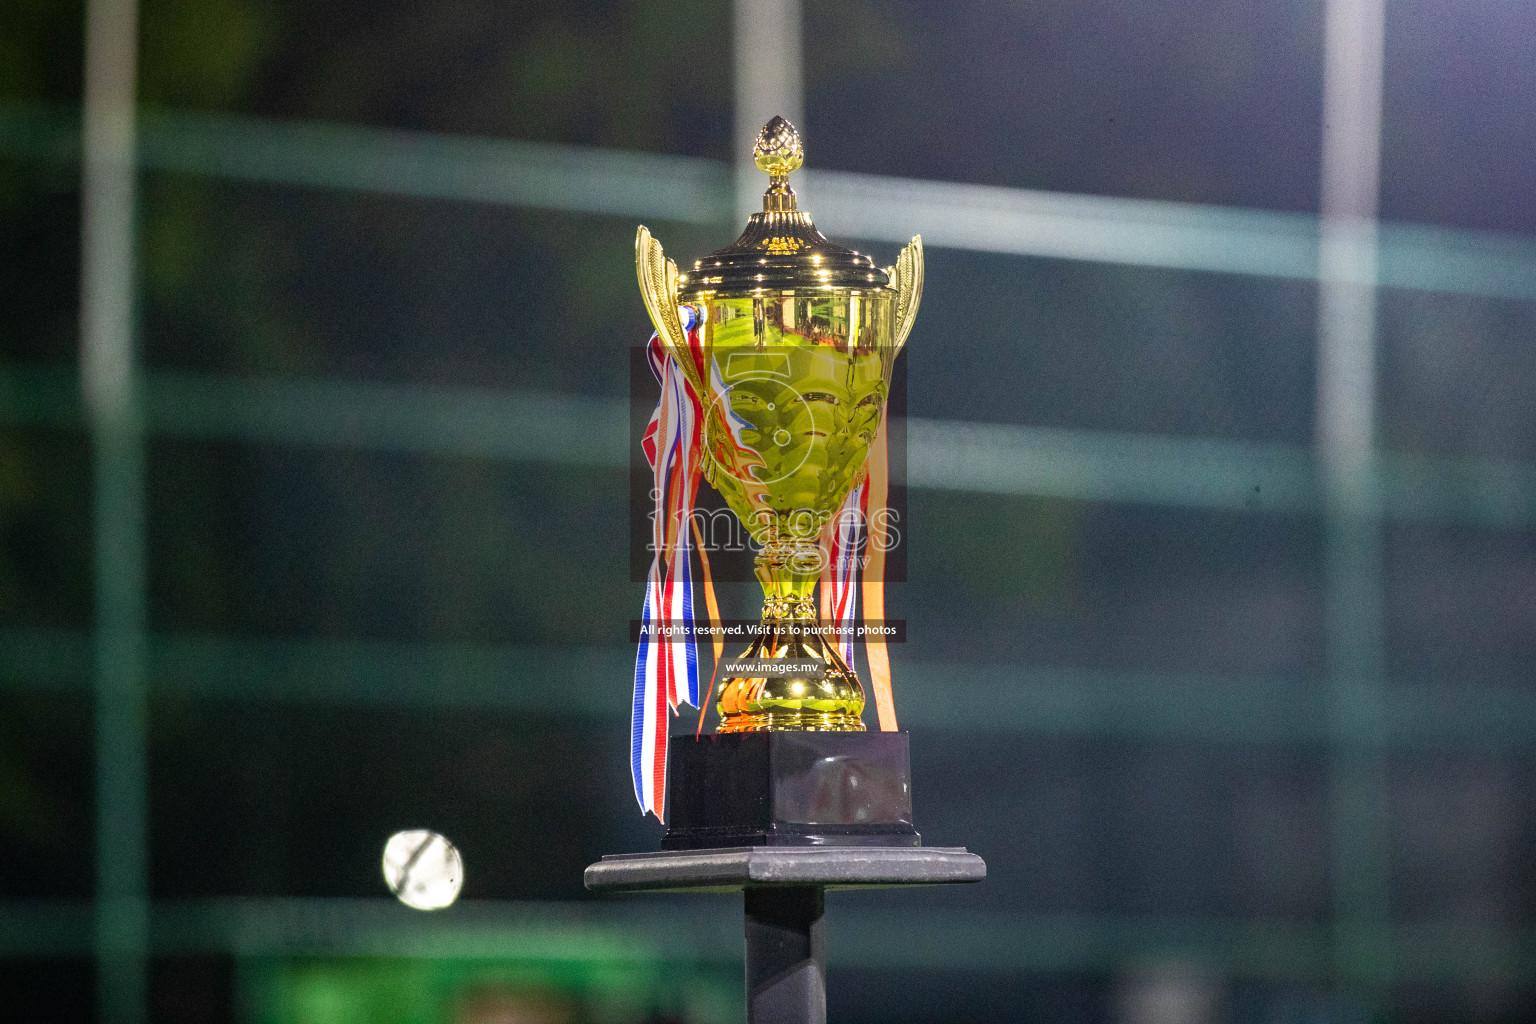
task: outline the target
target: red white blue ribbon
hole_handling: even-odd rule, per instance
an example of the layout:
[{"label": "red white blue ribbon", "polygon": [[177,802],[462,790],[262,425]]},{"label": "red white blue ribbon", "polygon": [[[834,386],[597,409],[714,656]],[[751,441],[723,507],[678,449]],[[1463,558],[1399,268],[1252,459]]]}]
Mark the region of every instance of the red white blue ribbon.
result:
[{"label": "red white blue ribbon", "polygon": [[[884,625],[884,560],[889,537],[881,532],[889,522],[887,504],[889,481],[889,457],[884,418],[868,453],[863,480],[848,496],[834,518],[825,527],[822,544],[827,557],[820,580],[820,613],[822,621],[839,625],[838,651],[850,669],[854,668],[854,626],[860,621],[859,605],[862,594],[863,614]],[[895,732],[898,728],[892,696],[891,671],[886,642],[879,633],[865,636],[865,651],[880,730]]]},{"label": "red white blue ribbon", "polygon": [[828,525],[828,563],[822,578],[823,593],[828,597],[824,607],[824,617],[841,627],[838,646],[844,661],[849,667],[853,667],[854,651],[853,627],[857,619],[857,600],[861,567],[863,559],[860,549],[867,515],[866,501],[868,492],[867,481],[862,481],[849,494],[833,520]]},{"label": "red white blue ribbon", "polygon": [[[642,810],[663,818],[666,787],[668,723],[680,704],[700,706],[700,676],[694,631],[691,519],[701,474],[703,409],[687,375],[654,334],[646,350],[651,369],[661,386],[661,396],[643,437],[643,447],[653,472],[653,560],[648,577],[634,683],[631,762],[635,793]],[[700,367],[697,312],[690,306],[679,307],[695,369]],[[659,626],[682,631],[681,635],[652,635]]]}]

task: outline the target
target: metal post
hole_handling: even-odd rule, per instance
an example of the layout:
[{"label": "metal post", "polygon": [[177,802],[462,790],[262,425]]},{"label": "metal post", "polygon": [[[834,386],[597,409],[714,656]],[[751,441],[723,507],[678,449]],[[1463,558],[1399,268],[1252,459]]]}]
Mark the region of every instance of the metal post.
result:
[{"label": "metal post", "polygon": [[1332,742],[1331,815],[1336,971],[1342,995],[1369,1014],[1379,1011],[1391,974],[1388,793],[1383,716],[1385,574],[1379,479],[1375,453],[1377,225],[1381,128],[1384,0],[1326,0],[1319,283],[1317,447],[1328,514],[1325,598],[1327,667],[1330,681]]},{"label": "metal post", "polygon": [[788,886],[784,887],[748,887],[744,889],[746,947],[745,964],[748,1024],[826,1024],[826,966],[824,936],[824,889],[819,886]]},{"label": "metal post", "polygon": [[109,1024],[137,1024],[147,1019],[148,906],[145,657],[144,450],[134,366],[136,136],[135,127],[138,15],[136,0],[88,0],[86,14],[82,155],[81,366],[84,402],[92,434],[94,466],[93,512],[95,555],[95,880],[97,995],[100,1019]]},{"label": "metal post", "polygon": [[761,174],[752,163],[751,142],[764,124],[775,115],[784,116],[804,134],[803,68],[802,57],[802,16],[800,0],[736,0],[734,7],[735,116],[733,141],[736,171],[736,223],[743,223],[752,213],[761,211]]}]

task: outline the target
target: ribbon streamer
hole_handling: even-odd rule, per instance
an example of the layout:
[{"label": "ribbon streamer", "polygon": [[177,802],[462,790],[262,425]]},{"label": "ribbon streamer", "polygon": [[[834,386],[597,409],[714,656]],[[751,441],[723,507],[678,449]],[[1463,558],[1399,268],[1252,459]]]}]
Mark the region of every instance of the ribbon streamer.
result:
[{"label": "ribbon streamer", "polygon": [[706,543],[701,533],[698,518],[690,517],[690,523],[693,537],[699,556],[706,605],[712,637],[713,665],[709,687],[698,704],[699,714],[696,736],[701,736],[707,709],[717,683],[720,663],[723,655],[724,639],[719,629],[720,619],[719,609],[713,584]]},{"label": "ribbon streamer", "polygon": [[[701,705],[700,684],[694,625],[692,562],[693,540],[692,515],[701,474],[703,411],[697,394],[656,334],[646,348],[650,367],[661,386],[661,395],[641,443],[653,473],[653,559],[648,575],[635,673],[632,719],[631,767],[636,796],[642,811],[663,818],[666,787],[668,722],[680,704]],[[692,358],[701,367],[696,311],[683,305],[680,310]],[[713,587],[707,584],[706,601],[714,612]],[[662,626],[669,627],[663,636],[652,632]]]},{"label": "ribbon streamer", "polygon": [[[820,579],[819,604],[821,621],[845,627],[839,638],[839,652],[851,669],[854,663],[853,626],[859,621],[857,602],[862,590],[864,621],[884,621],[884,574],[889,468],[889,455],[884,413],[867,457],[865,480],[850,492],[835,517],[828,523],[823,538],[823,548],[828,554]],[[890,662],[885,640],[878,635],[865,637],[865,651],[870,671],[871,687],[881,731],[896,731],[898,726],[893,703]]]},{"label": "ribbon streamer", "polygon": [[[889,458],[886,417],[882,411],[881,423],[869,456],[865,503],[870,518],[878,519],[869,530],[863,592],[866,621],[883,622],[885,618],[884,591],[885,540],[884,536],[889,484]],[[897,731],[898,727],[893,701],[891,669],[885,640],[880,636],[866,638],[866,656],[870,666],[871,684],[881,731]]]}]

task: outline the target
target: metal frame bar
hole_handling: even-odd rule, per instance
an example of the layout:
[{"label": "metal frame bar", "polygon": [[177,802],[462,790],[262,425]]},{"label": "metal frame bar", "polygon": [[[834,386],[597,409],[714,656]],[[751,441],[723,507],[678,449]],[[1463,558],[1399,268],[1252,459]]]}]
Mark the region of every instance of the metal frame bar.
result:
[{"label": "metal frame bar", "polygon": [[[143,171],[209,176],[233,182],[352,191],[706,225],[733,231],[733,167],[706,159],[375,128],[161,111],[140,113],[138,163]],[[829,234],[900,245],[919,232],[925,244],[1001,254],[1308,281],[1319,278],[1320,218],[1302,214],[856,174],[808,168],[798,189]],[[1519,236],[1409,224],[1377,224],[1377,274],[1380,287],[1527,300],[1536,299],[1536,242]],[[66,114],[0,103],[0,158],[64,164],[79,159],[77,122]]]},{"label": "metal frame bar", "polygon": [[94,632],[95,726],[95,953],[99,1018],[111,1024],[136,1024],[147,1019],[148,893],[146,624],[144,442],[135,365],[135,306],[136,104],[138,8],[136,0],[88,0],[86,7],[82,150],[81,331],[80,365],[84,406],[92,436],[95,614]]},{"label": "metal frame bar", "polygon": [[[152,437],[474,458],[614,469],[630,463],[628,406],[625,400],[534,392],[504,392],[468,387],[400,385],[308,379],[237,379],[161,372],[140,372],[143,430]],[[912,488],[980,494],[1202,508],[1265,515],[1319,515],[1326,503],[1313,450],[1297,445],[913,418],[908,420],[906,483]],[[1380,497],[1373,513],[1395,521],[1448,523],[1519,530],[1536,524],[1536,466],[1504,460],[1431,458],[1380,451],[1374,456]],[[76,374],[60,370],[6,366],[0,374],[10,386],[0,391],[0,422],[52,430],[78,430],[86,423]]]},{"label": "metal frame bar", "polygon": [[[151,632],[145,641],[152,692],[214,702],[262,702],[429,709],[470,708],[504,712],[575,715],[617,722],[624,711],[605,681],[621,677],[634,655],[622,647],[573,648],[412,642],[301,640]],[[961,729],[977,733],[1187,742],[1211,745],[1328,747],[1336,737],[1327,689],[1288,678],[1212,676],[912,662],[902,664],[904,720],[920,729]],[[1505,754],[1528,749],[1536,740],[1536,695],[1521,689],[1450,682],[1397,682],[1385,690],[1380,706],[1379,744],[1389,751]],[[92,640],[86,630],[0,628],[0,688],[60,693],[83,693],[91,676]],[[975,701],[956,702],[956,679]]]},{"label": "metal frame bar", "polygon": [[[622,963],[739,964],[742,920],[734,902],[707,896],[674,903],[667,899],[566,902],[460,901],[450,915],[411,915],[389,899],[241,898],[155,901],[150,914],[150,947],[157,956],[196,957],[236,954],[246,957],[569,959]],[[1224,977],[1276,982],[1326,983],[1330,978],[1331,929],[1322,922],[1157,915],[1043,914],[932,905],[895,908],[860,905],[865,896],[833,894],[836,933],[828,952],[833,969],[935,970],[1003,976],[1025,972],[1104,972],[1120,964],[1171,955]],[[1536,932],[1527,927],[1413,922],[1398,925],[1392,936],[1394,955],[1405,973],[1426,984],[1536,985]],[[84,901],[10,901],[0,904],[0,957],[72,957],[91,954],[92,906]]]},{"label": "metal frame bar", "polygon": [[753,165],[750,142],[773,115],[783,116],[804,133],[804,105],[801,0],[735,0],[733,6],[734,134],[735,154],[733,165],[734,226],[744,224],[750,215],[762,209],[762,173]]},{"label": "metal frame bar", "polygon": [[1386,587],[1376,444],[1378,207],[1385,10],[1383,0],[1326,0],[1325,19],[1322,162],[1321,169],[1316,437],[1320,480],[1329,517],[1325,566],[1325,648],[1331,700],[1330,814],[1335,972],[1341,998],[1372,1014],[1381,1010],[1392,975],[1389,801],[1384,680]]}]

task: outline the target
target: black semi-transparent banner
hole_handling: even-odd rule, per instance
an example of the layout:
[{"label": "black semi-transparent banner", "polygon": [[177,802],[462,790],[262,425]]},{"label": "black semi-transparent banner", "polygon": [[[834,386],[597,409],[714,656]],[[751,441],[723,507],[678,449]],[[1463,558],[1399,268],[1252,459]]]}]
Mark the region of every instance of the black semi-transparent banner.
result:
[{"label": "black semi-transparent banner", "polygon": [[[647,624],[633,618],[630,622],[630,643],[637,643],[642,639],[693,639],[697,641],[710,641],[717,637],[733,642],[749,641],[765,634],[765,626],[760,619],[724,619],[712,624],[701,621],[690,623],[674,620],[658,620]],[[849,639],[856,641],[876,640],[888,643],[906,643],[907,624],[905,619],[859,621],[846,626],[838,623],[810,622],[779,622],[777,627],[792,636],[819,636],[834,642]]]}]

